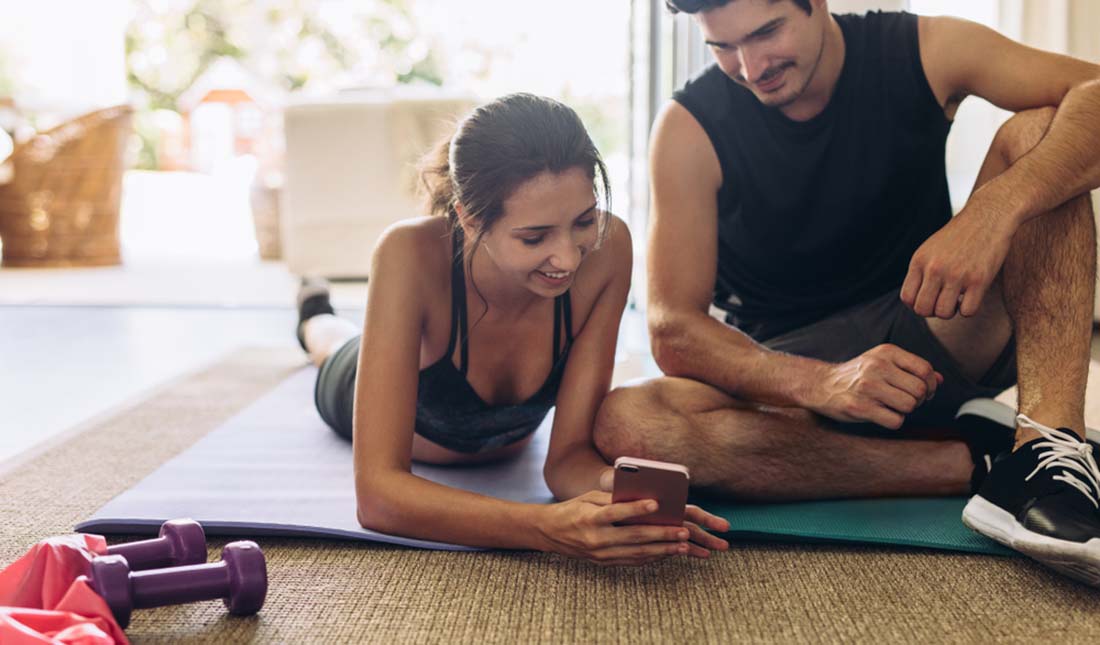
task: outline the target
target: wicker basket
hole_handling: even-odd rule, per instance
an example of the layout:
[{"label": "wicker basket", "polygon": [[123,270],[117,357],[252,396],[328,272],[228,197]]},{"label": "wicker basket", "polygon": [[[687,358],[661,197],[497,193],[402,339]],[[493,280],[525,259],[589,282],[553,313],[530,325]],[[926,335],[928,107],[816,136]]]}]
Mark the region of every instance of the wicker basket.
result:
[{"label": "wicker basket", "polygon": [[116,106],[87,114],[51,129],[16,147],[11,159],[14,169],[11,182],[0,186],[0,239],[3,243],[2,265],[16,267],[100,266],[120,264],[119,231],[119,211],[125,152],[131,130],[132,109],[127,106]]}]

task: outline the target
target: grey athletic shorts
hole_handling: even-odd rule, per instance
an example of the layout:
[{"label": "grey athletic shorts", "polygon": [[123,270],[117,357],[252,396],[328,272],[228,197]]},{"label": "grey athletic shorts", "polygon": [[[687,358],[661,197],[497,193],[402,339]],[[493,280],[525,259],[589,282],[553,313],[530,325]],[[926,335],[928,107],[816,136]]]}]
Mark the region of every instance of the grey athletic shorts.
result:
[{"label": "grey athletic shorts", "polygon": [[[932,333],[925,319],[912,311],[899,299],[899,290],[893,290],[873,300],[853,306],[812,324],[762,341],[763,345],[774,350],[836,363],[847,361],[880,344],[889,343],[924,358],[945,378],[932,400],[924,403],[906,417],[906,427],[942,427],[950,425],[959,407],[972,398],[995,396],[1017,383],[1015,338],[1011,339],[987,373],[976,382],[966,377],[958,364]],[[880,427],[870,424],[843,424],[869,426],[866,430]]]}]

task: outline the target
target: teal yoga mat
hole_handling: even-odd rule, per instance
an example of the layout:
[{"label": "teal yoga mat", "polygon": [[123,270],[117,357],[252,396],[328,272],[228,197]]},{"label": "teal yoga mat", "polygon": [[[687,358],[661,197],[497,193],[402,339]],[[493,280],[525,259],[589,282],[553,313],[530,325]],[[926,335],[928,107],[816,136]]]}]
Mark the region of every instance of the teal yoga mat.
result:
[{"label": "teal yoga mat", "polygon": [[[208,535],[315,537],[387,542],[423,548],[464,550],[468,547],[383,534],[361,528],[356,521],[351,445],[326,427],[313,408],[312,388],[316,371],[309,367],[295,374],[79,524],[77,530],[102,533],[155,534],[164,520],[189,516],[203,523]],[[960,520],[963,498],[840,501],[743,506],[701,499],[702,506],[731,520],[731,538],[776,541],[863,543],[997,554],[1011,553],[997,544],[964,528]],[[437,482],[515,501],[545,503],[553,500],[541,477],[550,431],[548,418],[527,450],[513,460],[488,466],[453,468],[413,465],[414,473]]]},{"label": "teal yoga mat", "polygon": [[734,504],[707,499],[692,500],[708,510],[729,520],[731,524],[730,539],[797,542],[858,543],[920,547],[996,555],[1016,555],[1016,553],[981,535],[974,533],[963,525],[960,518],[966,498],[908,498],[822,501],[781,504]]}]

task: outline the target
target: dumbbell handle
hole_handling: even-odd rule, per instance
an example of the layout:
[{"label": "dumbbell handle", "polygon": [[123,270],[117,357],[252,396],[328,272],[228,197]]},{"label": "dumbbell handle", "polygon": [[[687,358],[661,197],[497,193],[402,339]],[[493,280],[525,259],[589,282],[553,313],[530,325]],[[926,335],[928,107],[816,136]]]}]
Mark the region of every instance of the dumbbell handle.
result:
[{"label": "dumbbell handle", "polygon": [[200,524],[190,519],[176,519],[165,522],[161,527],[157,538],[109,546],[107,550],[108,555],[120,555],[126,559],[131,571],[186,565],[203,564],[206,560],[206,544],[204,532]]},{"label": "dumbbell handle", "polygon": [[130,573],[130,578],[134,608],[147,608],[221,598],[225,596],[230,584],[229,570],[223,562],[175,567],[170,569],[135,572]]},{"label": "dumbbell handle", "polygon": [[151,539],[115,545],[108,547],[107,553],[111,555],[120,555],[126,558],[133,570],[167,567],[175,564],[172,559],[171,554],[166,548],[164,537]]}]

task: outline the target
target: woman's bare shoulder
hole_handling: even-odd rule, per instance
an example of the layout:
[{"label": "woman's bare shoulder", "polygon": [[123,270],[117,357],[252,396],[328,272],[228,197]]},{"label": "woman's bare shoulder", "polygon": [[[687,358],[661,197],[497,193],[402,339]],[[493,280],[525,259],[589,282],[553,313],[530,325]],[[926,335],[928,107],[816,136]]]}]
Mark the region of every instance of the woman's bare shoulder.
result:
[{"label": "woman's bare shoulder", "polygon": [[632,267],[632,240],[630,231],[625,222],[617,216],[611,214],[608,219],[608,230],[606,238],[601,246],[590,253],[578,276],[578,281],[583,281],[587,290],[599,292],[615,281],[629,280]]},{"label": "woman's bare shoulder", "polygon": [[372,262],[376,268],[388,273],[399,271],[414,273],[431,279],[441,272],[449,273],[449,252],[451,241],[451,223],[442,217],[418,217],[399,221],[389,226],[380,237],[376,245]]},{"label": "woman's bare shoulder", "polygon": [[606,238],[601,246],[590,253],[578,272],[577,279],[572,290],[576,308],[582,317],[578,320],[582,325],[597,302],[604,294],[608,294],[616,290],[628,290],[630,285],[633,262],[631,234],[625,222],[616,216],[610,215],[608,223],[609,228]]}]

